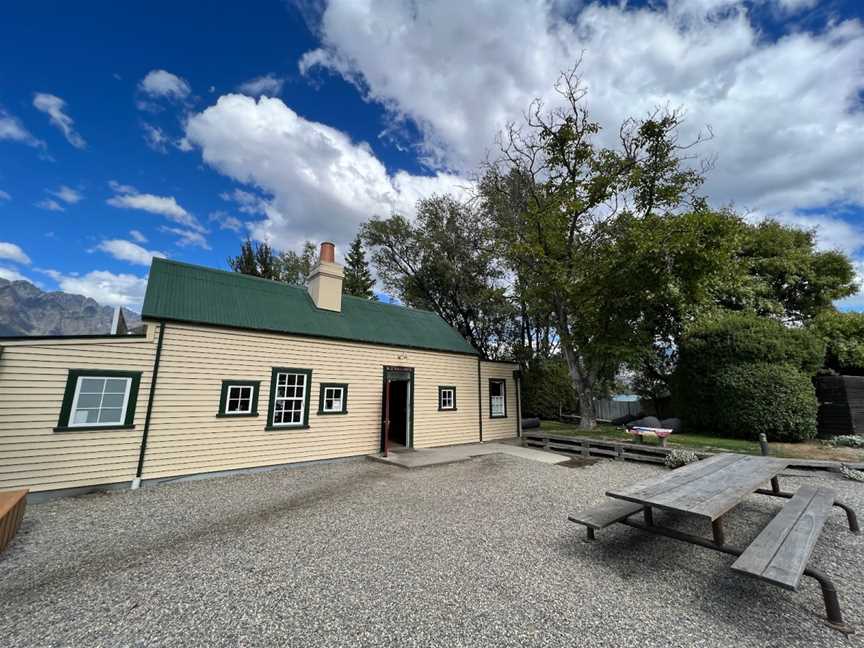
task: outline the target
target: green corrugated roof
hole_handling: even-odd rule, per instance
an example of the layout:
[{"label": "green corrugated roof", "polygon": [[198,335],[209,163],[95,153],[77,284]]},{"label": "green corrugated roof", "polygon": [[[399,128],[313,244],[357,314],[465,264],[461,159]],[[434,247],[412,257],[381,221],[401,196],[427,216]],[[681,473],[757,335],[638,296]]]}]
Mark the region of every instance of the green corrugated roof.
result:
[{"label": "green corrugated roof", "polygon": [[277,332],[300,335],[472,354],[478,353],[460,334],[435,313],[375,302],[355,297],[343,296],[341,313],[317,309],[305,289],[255,277],[162,259],[153,258],[142,313],[145,318],[162,319]]}]

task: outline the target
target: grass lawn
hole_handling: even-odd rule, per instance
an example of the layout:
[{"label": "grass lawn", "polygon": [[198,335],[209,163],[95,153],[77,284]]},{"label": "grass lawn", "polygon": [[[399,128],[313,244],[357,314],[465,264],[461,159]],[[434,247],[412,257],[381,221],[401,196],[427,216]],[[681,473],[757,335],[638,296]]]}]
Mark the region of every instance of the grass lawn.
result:
[{"label": "grass lawn", "polygon": [[[770,443],[769,448],[772,455],[793,458],[823,459],[845,462],[864,462],[864,450],[843,447],[833,448],[814,440],[800,443]],[[749,454],[760,454],[758,442],[739,439],[717,437],[692,434],[674,434],[667,439],[667,446],[714,452],[735,452]],[[634,437],[624,430],[611,425],[601,423],[593,430],[587,432],[578,428],[575,424],[543,419],[541,429],[558,434],[634,442]]]}]

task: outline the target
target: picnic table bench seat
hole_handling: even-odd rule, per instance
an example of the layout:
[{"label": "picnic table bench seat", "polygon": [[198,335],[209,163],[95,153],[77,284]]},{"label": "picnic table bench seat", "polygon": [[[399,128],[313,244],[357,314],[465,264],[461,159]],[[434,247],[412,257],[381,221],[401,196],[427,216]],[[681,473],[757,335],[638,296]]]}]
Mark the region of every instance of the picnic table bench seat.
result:
[{"label": "picnic table bench seat", "polygon": [[26,497],[28,493],[28,489],[18,489],[20,490],[0,491],[0,552],[2,552],[11,541],[15,534],[23,518],[26,502]]},{"label": "picnic table bench seat", "polygon": [[594,540],[594,531],[605,528],[630,516],[645,509],[642,505],[626,501],[609,499],[587,510],[568,516],[569,521],[586,526],[588,540]]},{"label": "picnic table bench seat", "polygon": [[834,503],[835,493],[828,488],[805,486],[800,488],[732,565],[732,570],[759,578],[790,590],[796,590],[811,554]]}]

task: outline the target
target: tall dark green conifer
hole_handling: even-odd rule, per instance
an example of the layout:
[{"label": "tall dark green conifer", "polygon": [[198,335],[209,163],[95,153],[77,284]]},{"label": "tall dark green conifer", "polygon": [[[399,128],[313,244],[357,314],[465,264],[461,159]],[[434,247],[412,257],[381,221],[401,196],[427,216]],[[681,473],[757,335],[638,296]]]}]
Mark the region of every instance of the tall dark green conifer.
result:
[{"label": "tall dark green conifer", "polygon": [[346,265],[344,271],[343,293],[374,300],[376,299],[372,288],[375,282],[371,275],[365,256],[361,237],[359,233],[352,242],[346,258]]}]

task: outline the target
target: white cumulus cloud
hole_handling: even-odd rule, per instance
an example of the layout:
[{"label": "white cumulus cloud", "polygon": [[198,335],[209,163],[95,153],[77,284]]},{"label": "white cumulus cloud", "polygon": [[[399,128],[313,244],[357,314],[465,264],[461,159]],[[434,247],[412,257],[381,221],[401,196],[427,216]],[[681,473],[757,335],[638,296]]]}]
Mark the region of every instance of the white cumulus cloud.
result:
[{"label": "white cumulus cloud", "polygon": [[175,227],[161,226],[160,231],[177,236],[176,245],[183,247],[193,246],[208,250],[211,248],[206,238],[201,232],[197,230],[178,228]]},{"label": "white cumulus cloud", "polygon": [[[493,137],[508,121],[518,120],[532,98],[541,96],[550,106],[558,100],[551,88],[557,76],[580,58],[592,116],[606,128],[600,139],[611,143],[623,118],[644,116],[657,106],[685,107],[688,116],[682,140],[710,124],[716,137],[700,153],[719,156],[704,190],[718,205],[733,201],[746,209],[787,210],[846,202],[864,205],[864,115],[860,97],[864,87],[864,28],[859,20],[833,21],[817,31],[795,29],[780,38],[767,38],[743,4],[732,0],[672,1],[634,9],[627,3],[592,3],[565,9],[563,3],[536,0],[491,3],[474,0],[443,0],[432,3],[410,3],[393,0],[328,0],[320,19],[321,47],[304,55],[299,64],[303,74],[324,68],[354,83],[368,100],[385,105],[394,121],[411,120],[422,132],[422,151],[434,168],[472,169],[494,148]],[[808,0],[782,1],[786,8],[804,8]],[[483,26],[467,33],[460,25]]]},{"label": "white cumulus cloud", "polygon": [[31,261],[27,254],[23,251],[21,247],[13,243],[0,241],[0,259],[6,259],[18,263],[27,265],[31,263]]},{"label": "white cumulus cloud", "polygon": [[108,205],[119,208],[139,210],[161,215],[178,224],[199,232],[206,231],[197,218],[181,206],[173,196],[160,196],[144,193],[139,193],[132,187],[111,181],[110,185],[118,194],[106,200]]},{"label": "white cumulus cloud", "polygon": [[57,190],[47,190],[48,193],[68,204],[75,204],[83,200],[83,195],[78,191],[65,185],[61,185]]},{"label": "white cumulus cloud", "polygon": [[101,242],[96,248],[109,254],[119,260],[125,261],[135,264],[149,266],[154,257],[162,258],[166,258],[166,254],[157,250],[148,250],[133,242],[121,239],[109,239]]},{"label": "white cumulus cloud", "polygon": [[191,93],[191,89],[188,83],[182,78],[174,74],[162,69],[156,69],[149,72],[139,84],[139,90],[143,93],[154,98],[166,98],[180,100],[185,99]]},{"label": "white cumulus cloud", "polygon": [[0,279],[4,279],[10,281],[31,281],[28,278],[16,270],[8,267],[0,266]]},{"label": "white cumulus cloud", "polygon": [[147,282],[146,278],[124,273],[117,274],[103,270],[95,270],[82,275],[65,274],[52,270],[44,272],[54,278],[63,292],[82,295],[89,297],[104,305],[131,307],[139,311],[144,298]]},{"label": "white cumulus cloud", "polygon": [[45,149],[45,142],[34,137],[21,123],[17,118],[0,108],[0,140],[7,140],[22,143],[35,148]]},{"label": "white cumulus cloud", "polygon": [[243,222],[239,219],[221,210],[210,213],[209,218],[210,221],[214,221],[218,223],[220,229],[225,230],[232,230],[239,233],[243,228]]},{"label": "white cumulus cloud", "polygon": [[34,204],[37,207],[49,211],[63,212],[65,209],[58,201],[50,198],[46,198]]},{"label": "white cumulus cloud", "polygon": [[11,200],[11,196],[8,192],[1,190],[0,191],[0,201],[7,201]]},{"label": "white cumulus cloud", "polygon": [[414,176],[404,172],[391,175],[365,142],[353,142],[348,135],[334,128],[302,118],[279,99],[267,98],[255,99],[241,95],[221,96],[216,104],[189,118],[186,128],[186,138],[201,150],[204,161],[221,173],[273,197],[264,202],[249,192],[226,194],[222,196],[252,211],[264,211],[264,219],[250,223],[252,236],[269,241],[283,248],[292,247],[304,239],[330,239],[343,245],[353,237],[359,224],[375,216],[388,216],[394,212],[412,215],[417,196],[457,190],[470,184],[461,177],[440,172],[432,176]]},{"label": "white cumulus cloud", "polygon": [[135,242],[140,243],[146,243],[148,240],[146,236],[138,230],[133,229],[129,231],[129,235],[133,238]]},{"label": "white cumulus cloud", "polygon": [[66,102],[62,99],[54,95],[47,93],[36,93],[34,96],[33,105],[36,109],[47,114],[49,118],[50,123],[61,131],[64,135],[68,142],[77,148],[82,149],[86,147],[86,142],[82,136],[75,131],[74,126],[74,121],[65,111]]},{"label": "white cumulus cloud", "polygon": [[272,96],[277,96],[281,94],[284,83],[284,79],[277,77],[272,74],[267,74],[249,80],[239,85],[238,90],[243,94],[255,97],[263,95]]}]

